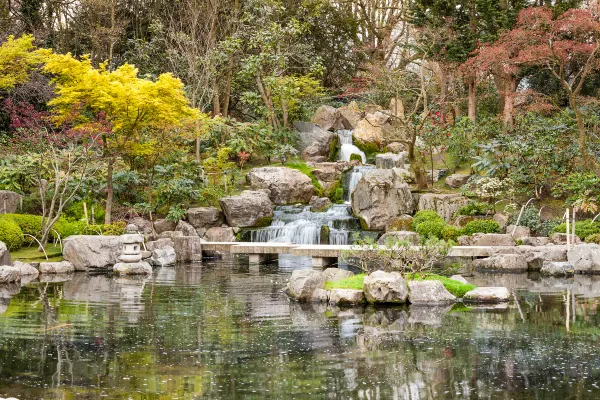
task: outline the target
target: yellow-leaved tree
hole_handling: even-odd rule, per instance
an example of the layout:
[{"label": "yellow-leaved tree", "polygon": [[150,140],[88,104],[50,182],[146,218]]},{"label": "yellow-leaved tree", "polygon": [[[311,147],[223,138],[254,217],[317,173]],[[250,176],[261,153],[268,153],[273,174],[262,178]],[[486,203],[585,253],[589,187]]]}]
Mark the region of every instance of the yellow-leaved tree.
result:
[{"label": "yellow-leaved tree", "polygon": [[29,73],[33,67],[43,62],[46,56],[50,54],[50,50],[46,49],[38,49],[33,45],[34,37],[31,35],[24,35],[19,38],[14,39],[14,36],[9,36],[5,42],[0,45],[0,90],[12,90],[15,86],[29,81]]},{"label": "yellow-leaved tree", "polygon": [[53,54],[48,57],[44,71],[54,74],[57,96],[48,103],[53,109],[59,121],[64,120],[74,121],[77,128],[100,134],[103,148],[103,157],[106,162],[107,193],[105,223],[110,223],[113,200],[113,170],[117,157],[149,151],[139,147],[148,142],[148,135],[156,135],[158,140],[163,140],[167,137],[164,133],[181,127],[200,117],[196,109],[191,108],[184,94],[182,82],[168,73],[162,74],[155,80],[140,78],[137,70],[133,65],[125,64],[113,71],[109,71],[104,64],[95,69],[88,57],[77,59],[68,54]]}]

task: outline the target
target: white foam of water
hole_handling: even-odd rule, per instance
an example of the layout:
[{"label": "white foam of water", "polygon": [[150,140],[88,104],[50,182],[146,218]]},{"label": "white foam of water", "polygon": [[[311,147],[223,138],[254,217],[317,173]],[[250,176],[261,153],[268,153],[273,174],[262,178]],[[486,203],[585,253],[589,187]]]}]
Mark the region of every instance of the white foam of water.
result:
[{"label": "white foam of water", "polygon": [[360,156],[363,164],[366,163],[366,154],[353,144],[353,136],[352,138],[353,131],[349,130],[338,130],[338,136],[341,144],[340,155],[340,160],[343,161],[349,162],[352,154],[356,154]]}]

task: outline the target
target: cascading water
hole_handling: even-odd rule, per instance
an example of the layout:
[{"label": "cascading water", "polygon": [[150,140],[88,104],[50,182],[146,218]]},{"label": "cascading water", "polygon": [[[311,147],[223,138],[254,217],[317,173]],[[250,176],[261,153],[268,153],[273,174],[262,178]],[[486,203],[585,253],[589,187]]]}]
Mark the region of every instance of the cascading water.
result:
[{"label": "cascading water", "polygon": [[341,146],[340,151],[340,160],[343,161],[349,162],[352,154],[356,154],[360,156],[364,165],[366,162],[366,154],[353,144],[353,130],[338,130],[337,132]]},{"label": "cascading water", "polygon": [[347,189],[345,193],[347,202],[351,202],[351,196],[361,178],[370,171],[374,170],[376,168],[372,166],[355,166],[350,173],[348,180],[348,185]]},{"label": "cascading water", "polygon": [[271,226],[252,231],[249,238],[253,242],[286,242],[298,244],[321,244],[321,231],[323,226],[327,226],[329,230],[329,244],[342,245],[348,244],[349,233],[353,230],[358,230],[358,222],[349,212],[347,205],[333,205],[327,212],[312,212],[309,206],[302,206],[282,206],[277,208],[274,213],[274,218]]}]

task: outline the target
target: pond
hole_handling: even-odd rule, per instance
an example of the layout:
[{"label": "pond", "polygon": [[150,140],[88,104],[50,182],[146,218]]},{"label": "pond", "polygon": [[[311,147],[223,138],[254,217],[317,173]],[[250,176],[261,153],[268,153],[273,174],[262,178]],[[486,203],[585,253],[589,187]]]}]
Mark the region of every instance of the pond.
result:
[{"label": "pond", "polygon": [[309,260],[286,258],[277,263],[250,269],[243,257],[156,270],[151,278],[135,279],[80,273],[50,282],[34,282],[0,289],[0,344],[0,397],[12,396],[21,399],[279,399],[284,398],[339,399],[471,399],[543,399],[596,398],[600,396],[599,318],[600,284],[593,276],[548,281],[531,275],[484,275],[471,278],[478,283],[498,281],[514,289],[515,299],[505,306],[476,308],[459,305],[444,307],[402,307],[341,309],[291,303],[281,291],[293,269],[310,267]]}]

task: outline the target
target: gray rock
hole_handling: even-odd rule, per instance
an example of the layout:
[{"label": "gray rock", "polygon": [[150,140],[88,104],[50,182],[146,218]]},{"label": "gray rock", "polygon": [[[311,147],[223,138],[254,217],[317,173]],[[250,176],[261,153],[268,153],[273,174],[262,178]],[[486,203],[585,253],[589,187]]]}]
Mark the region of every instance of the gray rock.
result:
[{"label": "gray rock", "polygon": [[236,238],[232,228],[213,227],[207,230],[204,236],[204,239],[209,242],[235,242]]},{"label": "gray rock", "polygon": [[542,266],[540,271],[542,275],[555,276],[573,276],[574,272],[574,265],[570,262],[545,261]]},{"label": "gray rock", "polygon": [[143,234],[148,235],[153,233],[153,225],[152,221],[147,220],[141,217],[135,217],[128,222],[128,225],[135,225],[138,231]]},{"label": "gray rock", "polygon": [[338,108],[340,119],[345,129],[349,129],[351,130],[355,129],[361,119],[362,120],[364,117],[364,112],[360,111],[358,105],[354,100],[347,105]]},{"label": "gray rock", "polygon": [[[394,138],[396,130],[386,119],[387,115],[377,110],[376,112],[371,114],[369,113],[365,114],[365,118],[359,121],[354,130],[353,134],[356,140],[365,143],[371,143],[379,145],[390,139]],[[383,120],[387,121],[382,123]]]},{"label": "gray rock", "polygon": [[311,207],[311,211],[316,212],[323,212],[328,210],[332,205],[333,204],[329,198],[325,197],[323,197],[313,196],[310,201],[309,204]]},{"label": "gray rock", "polygon": [[150,264],[157,267],[161,267],[170,266],[176,264],[177,259],[174,247],[166,246],[164,247],[155,249],[151,252],[151,256],[149,260],[147,260]]},{"label": "gray rock", "polygon": [[13,214],[20,210],[21,206],[21,202],[22,196],[17,193],[11,191],[5,190],[0,190],[0,214]]},{"label": "gray rock", "polygon": [[20,270],[17,268],[12,266],[8,266],[4,265],[6,266],[0,266],[0,284],[4,284],[12,282],[19,282],[21,278]]},{"label": "gray rock", "polygon": [[527,271],[528,265],[524,256],[519,254],[496,254],[491,257],[475,260],[473,264],[477,270],[488,270],[509,271],[513,272],[522,271]]},{"label": "gray rock", "polygon": [[409,231],[389,231],[382,235],[377,242],[377,244],[382,245],[394,244],[400,241],[405,241],[415,245],[419,245],[420,241],[419,235],[415,232]]},{"label": "gray rock", "polygon": [[323,162],[315,163],[312,171],[312,175],[317,178],[319,182],[325,190],[330,190],[332,186],[339,183],[342,176],[343,172],[348,171],[351,167],[350,163],[342,161],[336,162]]},{"label": "gray rock", "polygon": [[318,303],[327,303],[329,299],[329,296],[330,292],[326,290],[321,288],[317,288],[313,292],[309,301],[311,302]]},{"label": "gray rock", "polygon": [[469,284],[469,283],[463,276],[459,275],[454,275],[449,278],[451,279],[465,284]]},{"label": "gray rock", "polygon": [[175,232],[182,232],[183,236],[199,236],[195,228],[190,224],[182,220],[178,222]]},{"label": "gray rock", "polygon": [[311,178],[299,171],[294,169],[283,167],[262,167],[251,169],[245,177],[254,190],[261,189],[266,189],[270,191],[270,198],[273,203],[280,205],[300,203],[308,203],[313,195],[314,189]]},{"label": "gray rock", "polygon": [[0,241],[0,265],[12,265],[12,261],[10,253],[7,248],[6,244],[5,243]]},{"label": "gray rock", "polygon": [[28,275],[32,275],[30,276],[36,277],[40,274],[39,273],[38,269],[34,267],[30,264],[21,262],[22,261],[15,261],[13,265],[14,267],[18,269],[21,276]]},{"label": "gray rock", "polygon": [[524,238],[529,237],[531,236],[531,232],[530,228],[523,226],[508,225],[507,227],[506,225],[506,234],[509,234],[516,240]]},{"label": "gray rock", "polygon": [[333,282],[347,278],[348,278],[354,275],[351,271],[345,270],[338,268],[326,268],[321,275],[323,282],[322,286],[327,282]]},{"label": "gray rock", "polygon": [[493,215],[492,220],[498,223],[502,231],[505,229],[508,223],[510,216],[506,214],[498,213],[497,213]]},{"label": "gray rock", "polygon": [[179,231],[167,231],[163,232],[159,235],[158,240],[163,239],[167,239],[172,240],[176,237],[180,237],[184,236],[183,232]]},{"label": "gray rock", "polygon": [[120,276],[123,275],[148,275],[152,274],[152,268],[149,263],[144,261],[129,263],[118,263],[114,265],[113,269],[113,273]]},{"label": "gray rock", "polygon": [[463,300],[467,302],[482,303],[495,303],[508,302],[510,299],[510,294],[509,290],[505,287],[479,287],[465,293]]},{"label": "gray rock", "polygon": [[197,208],[192,208],[188,209],[186,214],[187,220],[195,229],[202,229],[207,230],[213,227],[220,227],[224,221],[224,217],[222,212],[218,209],[214,207],[199,207]]},{"label": "gray rock", "polygon": [[333,289],[329,291],[329,304],[334,305],[359,305],[365,302],[365,296],[363,290],[347,289]]},{"label": "gray rock", "polygon": [[308,146],[316,146],[321,153],[325,149],[329,150],[329,144],[333,141],[336,136],[335,134],[319,127],[312,123],[306,122],[297,122],[293,125],[299,132],[299,137],[298,150],[302,153]]},{"label": "gray rock", "polygon": [[398,154],[392,153],[385,153],[377,154],[375,158],[376,168],[384,169],[403,168],[407,157],[407,153],[403,152]]},{"label": "gray rock", "polygon": [[407,150],[405,145],[399,142],[390,142],[386,147],[389,152],[396,153],[403,152]]},{"label": "gray rock", "polygon": [[321,105],[315,112],[312,118],[311,122],[324,130],[328,131],[331,130],[342,129],[343,125],[340,118],[340,114],[337,109],[331,106],[325,105]]},{"label": "gray rock", "polygon": [[458,244],[462,246],[514,246],[515,242],[511,235],[507,234],[490,234],[476,233],[471,236],[460,236],[458,239]]},{"label": "gray rock", "polygon": [[324,282],[324,280],[321,272],[312,269],[293,270],[288,284],[288,288],[290,297],[301,302],[306,302],[312,299],[313,292],[317,289],[322,289]]},{"label": "gray rock", "polygon": [[175,252],[177,261],[183,263],[187,262],[200,261],[202,258],[202,252],[201,247],[202,239],[198,236],[182,236],[173,238]]},{"label": "gray rock", "polygon": [[466,184],[471,175],[468,174],[453,174],[446,177],[445,181],[446,185],[447,185],[452,188],[459,188]]},{"label": "gray rock", "polygon": [[353,213],[363,220],[369,230],[383,230],[398,217],[403,214],[409,214],[413,212],[415,208],[415,203],[409,186],[395,168],[392,170],[381,170],[377,169],[364,175],[359,181],[351,197],[351,201]]},{"label": "gray rock", "polygon": [[437,182],[441,179],[448,174],[449,170],[447,169],[434,169],[433,171],[429,170],[427,173],[428,181],[431,182]]},{"label": "gray rock", "polygon": [[549,246],[541,246],[537,247],[531,246],[519,246],[518,249],[519,253],[523,255],[527,262],[529,270],[538,271],[542,268],[544,262],[549,261],[563,262],[567,260],[567,251],[566,246],[560,245],[551,245]]},{"label": "gray rock", "polygon": [[382,271],[376,271],[365,277],[364,282],[364,292],[366,299],[369,303],[405,303],[408,296],[408,290],[406,282],[400,273],[396,272],[389,273]]},{"label": "gray rock", "polygon": [[268,195],[263,191],[244,191],[238,196],[230,196],[219,199],[219,202],[224,213],[228,224],[233,227],[252,227],[264,224],[264,221],[273,217],[273,207]]},{"label": "gray rock", "polygon": [[458,194],[447,194],[425,193],[419,197],[418,210],[432,210],[437,212],[446,222],[450,222],[454,215],[458,210],[461,207],[465,205],[469,202],[469,199]]},{"label": "gray rock", "polygon": [[301,155],[302,159],[308,162],[323,162],[327,161],[328,157],[328,147],[326,151],[324,146],[319,145],[318,141],[313,143],[313,144],[307,147],[302,151]]},{"label": "gray rock", "polygon": [[152,251],[156,249],[164,248],[165,247],[174,247],[174,243],[172,239],[168,238],[161,238],[154,241],[150,241],[146,243],[146,249],[151,252]]},{"label": "gray rock", "polygon": [[155,221],[154,222],[154,228],[156,233],[160,235],[164,232],[169,231],[175,231],[177,224],[173,221],[169,221],[165,219],[159,219]]},{"label": "gray rock", "polygon": [[40,274],[69,274],[74,272],[75,270],[74,266],[68,261],[63,261],[61,262],[40,262],[38,268]]},{"label": "gray rock", "polygon": [[549,245],[550,241],[548,237],[533,237],[529,236],[531,237],[522,237],[521,240],[523,244],[523,245],[532,246],[544,246]]},{"label": "gray rock", "polygon": [[118,258],[121,254],[121,245],[119,236],[78,235],[69,237],[64,240],[63,255],[64,259],[72,264],[76,271],[84,271],[90,269],[95,269],[106,270],[117,262]]},{"label": "gray rock", "polygon": [[407,231],[413,229],[413,217],[407,214],[403,214],[386,225],[385,230],[386,232]]},{"label": "gray rock", "polygon": [[0,284],[0,299],[9,299],[16,295],[20,293],[22,282],[20,283],[17,281],[12,281],[14,282],[9,282]]},{"label": "gray rock", "polygon": [[586,244],[579,244],[572,247],[567,251],[567,258],[569,262],[573,264],[576,273],[600,273],[600,245],[588,243]]},{"label": "gray rock", "polygon": [[449,292],[440,281],[434,280],[426,280],[422,281],[408,281],[409,295],[409,301],[411,304],[434,305],[451,303],[456,301],[456,297]]},{"label": "gray rock", "polygon": [[[567,243],[567,237],[566,233],[554,233],[550,236],[550,240],[553,244],[562,245],[563,245]],[[579,244],[583,242],[581,240],[578,236],[570,234],[569,236],[569,240],[571,245],[575,244]]]}]

